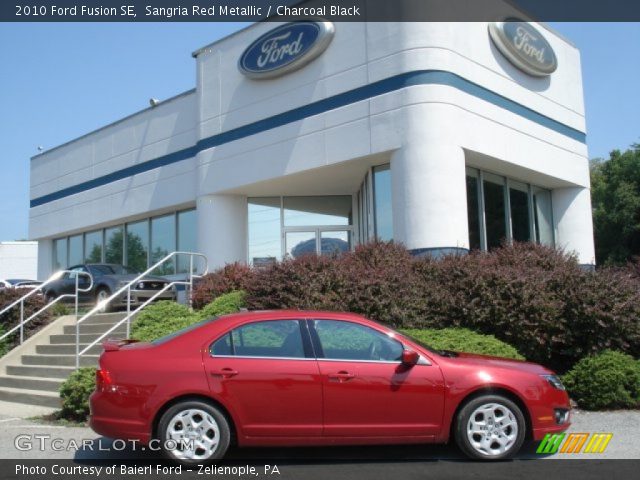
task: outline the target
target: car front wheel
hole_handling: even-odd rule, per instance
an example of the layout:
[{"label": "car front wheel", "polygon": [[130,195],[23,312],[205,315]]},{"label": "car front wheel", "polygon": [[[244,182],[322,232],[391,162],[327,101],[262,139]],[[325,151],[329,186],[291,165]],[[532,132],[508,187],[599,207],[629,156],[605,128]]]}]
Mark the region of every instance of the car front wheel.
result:
[{"label": "car front wheel", "polygon": [[456,420],[455,433],[455,439],[462,452],[472,458],[482,460],[499,460],[511,458],[519,451],[524,441],[526,433],[526,423],[521,409],[512,401],[501,395],[484,395],[470,400],[459,412]]},{"label": "car front wheel", "polygon": [[209,463],[214,460],[222,458],[228,449],[230,441],[230,430],[228,422],[220,410],[204,401],[185,401],[177,404],[167,410],[160,419],[158,431],[163,453],[166,457],[185,465]]}]

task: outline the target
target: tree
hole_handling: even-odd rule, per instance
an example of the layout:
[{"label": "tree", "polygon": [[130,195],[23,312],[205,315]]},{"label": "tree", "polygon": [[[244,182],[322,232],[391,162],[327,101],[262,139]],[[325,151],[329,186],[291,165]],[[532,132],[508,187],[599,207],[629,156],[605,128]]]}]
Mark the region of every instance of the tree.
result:
[{"label": "tree", "polygon": [[592,190],[592,198],[596,252],[596,259],[599,264],[619,264],[630,260],[636,256],[640,256],[640,144],[634,144],[632,148],[622,153],[618,150],[611,151],[609,160],[593,160],[590,165]]}]

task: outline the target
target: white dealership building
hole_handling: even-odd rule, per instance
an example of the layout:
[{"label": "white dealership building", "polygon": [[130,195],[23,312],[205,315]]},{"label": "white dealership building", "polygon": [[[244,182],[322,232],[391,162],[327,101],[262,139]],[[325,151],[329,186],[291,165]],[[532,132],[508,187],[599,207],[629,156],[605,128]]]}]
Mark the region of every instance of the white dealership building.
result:
[{"label": "white dealership building", "polygon": [[506,241],[533,241],[575,252],[581,264],[595,264],[580,55],[575,46],[541,23],[335,23],[311,21],[287,24],[260,22],[195,52],[196,87],[35,157],[31,160],[30,211],[30,238],[38,241],[38,276],[43,279],[55,270],[85,261],[121,263],[140,270],[174,249],[204,252],[213,268],[234,261],[262,264],[305,253],[333,254],[377,237],[402,243],[418,256],[492,248]]}]

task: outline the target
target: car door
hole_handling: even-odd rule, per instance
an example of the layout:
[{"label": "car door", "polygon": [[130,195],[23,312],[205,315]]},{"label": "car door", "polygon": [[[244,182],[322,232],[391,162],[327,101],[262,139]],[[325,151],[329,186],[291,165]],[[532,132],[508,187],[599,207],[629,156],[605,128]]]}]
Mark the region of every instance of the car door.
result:
[{"label": "car door", "polygon": [[400,360],[404,346],[397,340],[385,333],[363,324],[341,320],[309,319],[309,327],[317,357],[323,386],[323,412],[324,422],[323,435],[328,436],[398,437],[431,436],[439,432],[442,423],[444,400],[444,381],[439,367],[423,359],[419,364],[409,367],[402,364]]},{"label": "car door", "polygon": [[[79,289],[86,289],[90,284],[89,277],[85,274],[89,273],[88,269],[84,266],[78,266],[70,268],[70,273],[65,276],[64,291],[65,294],[76,295],[76,277],[77,279],[77,284]],[[78,291],[78,298],[80,302],[84,303],[93,301],[93,293],[88,291]]]},{"label": "car door", "polygon": [[289,437],[302,436],[308,437],[322,436],[322,387],[317,363],[313,356],[309,338],[303,321],[294,319],[280,320],[264,320],[248,323],[235,328],[213,342],[204,361],[210,388],[213,395],[225,400],[233,409],[239,420],[241,430],[245,436]]}]

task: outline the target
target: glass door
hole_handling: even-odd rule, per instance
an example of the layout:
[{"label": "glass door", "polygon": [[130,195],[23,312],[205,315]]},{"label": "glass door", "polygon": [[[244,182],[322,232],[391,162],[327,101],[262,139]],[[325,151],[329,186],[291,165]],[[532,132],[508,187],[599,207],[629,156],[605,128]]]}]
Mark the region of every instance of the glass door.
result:
[{"label": "glass door", "polygon": [[284,235],[285,251],[286,256],[294,259],[307,254],[326,255],[337,255],[351,250],[353,229],[337,229],[318,227],[320,228],[307,228],[285,229]]}]

